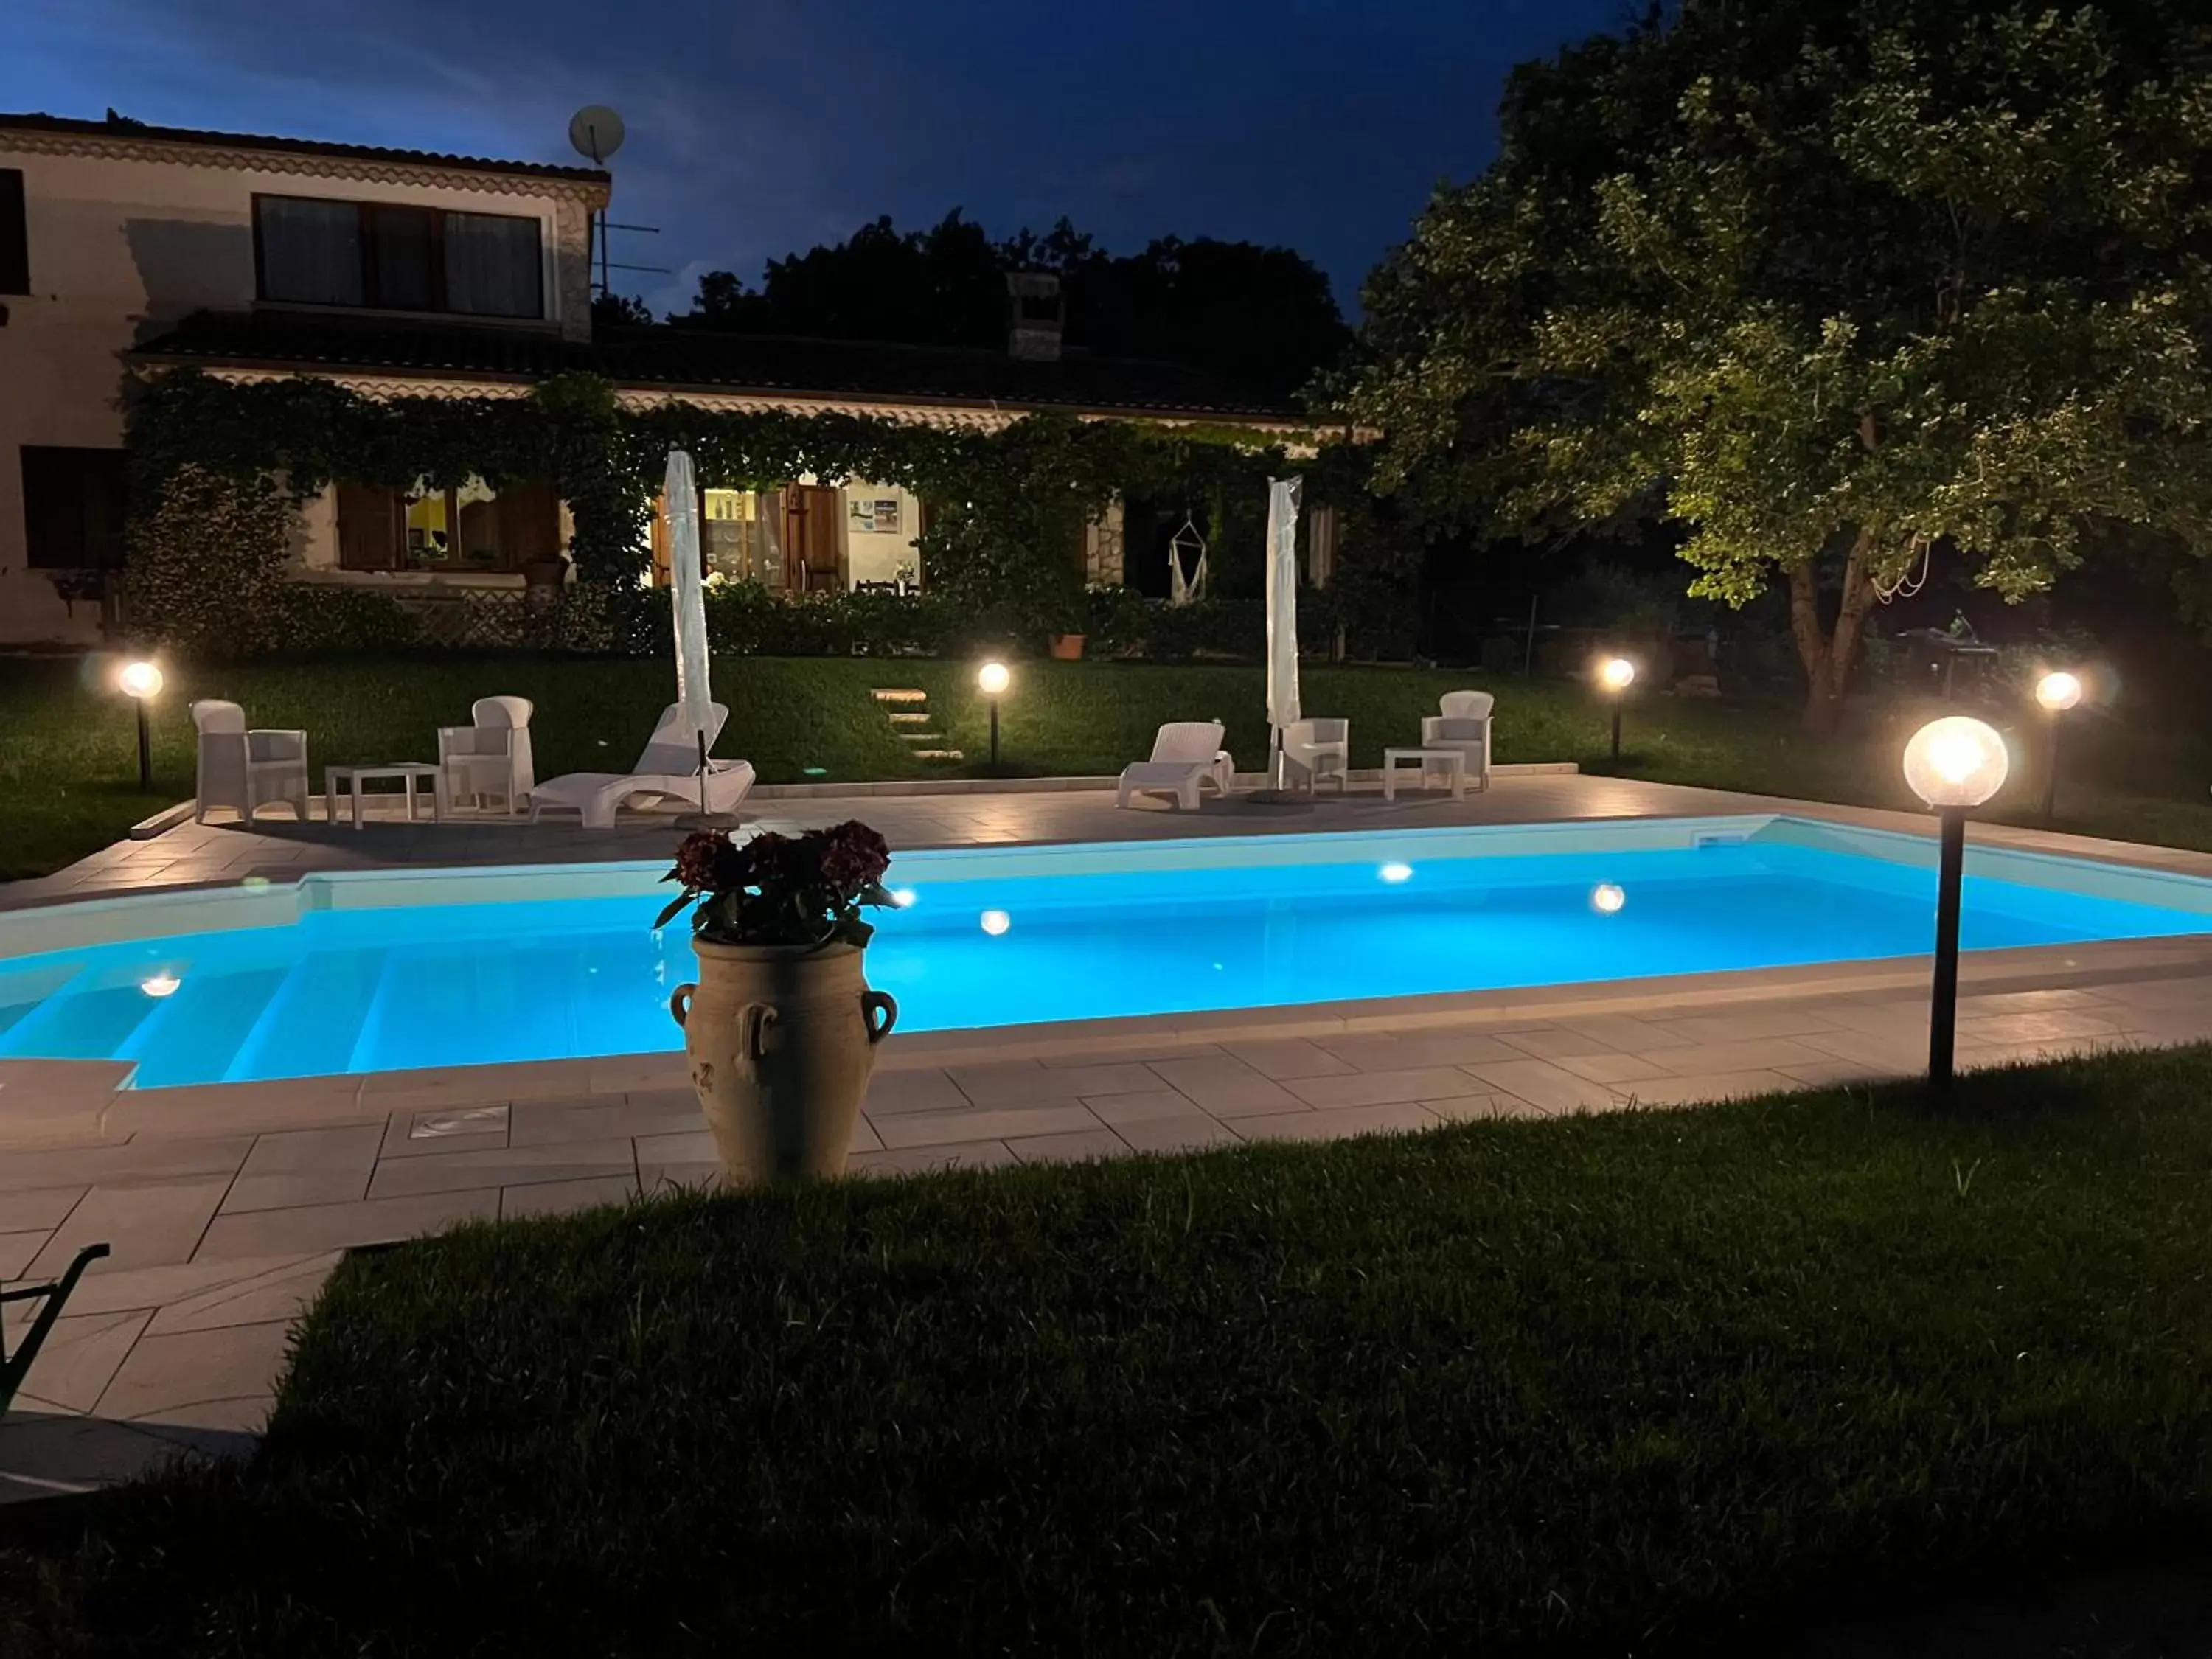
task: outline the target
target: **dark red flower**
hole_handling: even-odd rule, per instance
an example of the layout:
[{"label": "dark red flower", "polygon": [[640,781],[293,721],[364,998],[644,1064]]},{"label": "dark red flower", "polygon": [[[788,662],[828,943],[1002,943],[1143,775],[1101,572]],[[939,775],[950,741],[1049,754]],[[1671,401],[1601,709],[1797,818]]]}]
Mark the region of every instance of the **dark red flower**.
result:
[{"label": "dark red flower", "polygon": [[679,845],[668,879],[678,881],[689,890],[702,891],[722,890],[717,878],[726,856],[734,850],[726,832],[714,830],[693,832]]},{"label": "dark red flower", "polygon": [[842,891],[854,891],[879,881],[888,868],[890,851],[884,839],[869,826],[858,821],[848,821],[819,832],[823,844],[821,867],[825,882]]}]

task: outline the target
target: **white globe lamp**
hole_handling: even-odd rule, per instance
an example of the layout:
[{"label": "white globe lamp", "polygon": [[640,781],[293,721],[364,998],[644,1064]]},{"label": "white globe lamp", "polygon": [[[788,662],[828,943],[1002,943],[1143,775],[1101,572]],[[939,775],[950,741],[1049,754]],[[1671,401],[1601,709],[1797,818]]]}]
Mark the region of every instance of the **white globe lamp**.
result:
[{"label": "white globe lamp", "polygon": [[1953,1078],[1965,826],[1968,812],[1993,798],[2009,772],[2009,757],[2001,734],[1983,721],[1966,716],[1948,716],[1929,722],[1913,735],[1904,750],[1903,770],[1909,786],[1939,817],[1938,906],[1930,1016],[1929,1081],[1937,1089],[1948,1088]]}]

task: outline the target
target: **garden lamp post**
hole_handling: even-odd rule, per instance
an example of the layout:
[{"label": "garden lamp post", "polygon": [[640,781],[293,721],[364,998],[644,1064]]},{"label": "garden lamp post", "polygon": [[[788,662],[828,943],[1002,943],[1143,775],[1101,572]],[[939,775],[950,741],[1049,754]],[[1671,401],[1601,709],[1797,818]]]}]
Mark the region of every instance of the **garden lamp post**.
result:
[{"label": "garden lamp post", "polygon": [[1598,678],[1601,686],[1611,699],[1611,758],[1617,763],[1621,753],[1622,701],[1627,690],[1633,681],[1637,672],[1634,663],[1625,657],[1613,657],[1604,661],[1599,668]]},{"label": "garden lamp post", "polygon": [[140,794],[152,793],[152,781],[148,702],[161,691],[165,678],[156,664],[142,659],[128,663],[118,676],[118,688],[133,701],[136,709],[139,785]]},{"label": "garden lamp post", "polygon": [[989,701],[990,745],[989,764],[992,771],[997,771],[1000,757],[1000,698],[1010,684],[1010,672],[1003,663],[993,659],[983,664],[977,672],[977,684]]},{"label": "garden lamp post", "polygon": [[2010,761],[2002,737],[1990,726],[1970,717],[1953,715],[1931,721],[1914,734],[1904,750],[1903,769],[1909,786],[1939,817],[1939,890],[1930,1015],[1929,1083],[1937,1089],[1948,1088],[1953,1077],[1964,836],[1967,814],[1992,797],[2006,779]]},{"label": "garden lamp post", "polygon": [[2077,675],[2059,670],[2043,675],[2034,689],[2037,701],[2047,714],[2047,732],[2045,750],[2045,789],[2042,814],[2046,823],[2054,821],[2062,716],[2080,703],[2083,688]]}]

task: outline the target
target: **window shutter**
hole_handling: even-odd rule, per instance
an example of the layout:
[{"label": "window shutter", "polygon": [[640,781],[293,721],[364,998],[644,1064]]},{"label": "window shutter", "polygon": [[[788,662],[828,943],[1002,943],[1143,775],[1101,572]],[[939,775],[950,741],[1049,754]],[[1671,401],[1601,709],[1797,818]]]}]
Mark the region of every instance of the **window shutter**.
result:
[{"label": "window shutter", "polygon": [[0,295],[28,295],[32,292],[29,279],[27,206],[23,173],[19,169],[0,168]]},{"label": "window shutter", "polygon": [[401,536],[398,491],[387,487],[342,483],[337,489],[337,526],[340,568],[354,570],[384,570],[398,565]]}]

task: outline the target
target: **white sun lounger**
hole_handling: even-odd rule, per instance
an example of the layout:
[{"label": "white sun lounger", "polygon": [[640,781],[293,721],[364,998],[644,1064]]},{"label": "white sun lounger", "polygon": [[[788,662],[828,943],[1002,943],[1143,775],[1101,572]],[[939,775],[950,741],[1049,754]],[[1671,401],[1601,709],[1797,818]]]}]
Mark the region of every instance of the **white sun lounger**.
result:
[{"label": "white sun lounger", "polygon": [[1150,759],[1126,766],[1117,782],[1117,806],[1127,807],[1134,793],[1172,794],[1179,808],[1198,810],[1201,787],[1209,782],[1222,794],[1229,793],[1234,776],[1233,761],[1221,744],[1225,727],[1218,721],[1171,722],[1159,727]]},{"label": "white sun lounger", "polygon": [[[537,784],[530,793],[532,823],[549,808],[578,811],[586,828],[611,828],[623,805],[657,799],[672,799],[698,809],[701,805],[696,742],[693,732],[681,724],[680,704],[667,707],[632,773],[573,773]],[[733,814],[755,781],[755,768],[746,761],[709,759],[704,811],[714,815]],[[728,715],[725,705],[710,703],[706,734],[710,750]]]}]

